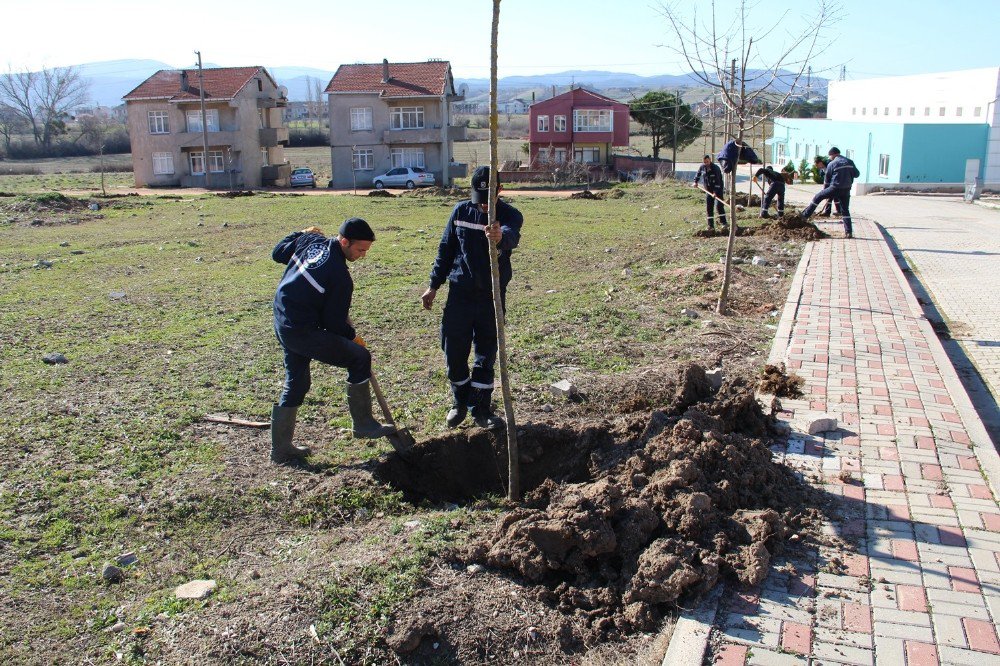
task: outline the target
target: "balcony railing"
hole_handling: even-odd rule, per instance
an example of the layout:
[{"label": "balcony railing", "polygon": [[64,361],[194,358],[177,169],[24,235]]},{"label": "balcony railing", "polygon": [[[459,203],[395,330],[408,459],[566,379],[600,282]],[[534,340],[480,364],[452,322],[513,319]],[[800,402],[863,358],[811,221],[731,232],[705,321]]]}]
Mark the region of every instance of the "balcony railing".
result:
[{"label": "balcony railing", "polygon": [[259,139],[261,147],[270,147],[278,145],[287,145],[289,141],[288,128],[259,128]]},{"label": "balcony railing", "polygon": [[442,133],[440,128],[426,128],[422,129],[392,130],[384,131],[383,140],[384,144],[408,144],[431,143],[440,143],[442,139]]},{"label": "balcony railing", "polygon": [[465,141],[467,138],[467,128],[464,126],[448,126],[448,139],[455,141]]}]

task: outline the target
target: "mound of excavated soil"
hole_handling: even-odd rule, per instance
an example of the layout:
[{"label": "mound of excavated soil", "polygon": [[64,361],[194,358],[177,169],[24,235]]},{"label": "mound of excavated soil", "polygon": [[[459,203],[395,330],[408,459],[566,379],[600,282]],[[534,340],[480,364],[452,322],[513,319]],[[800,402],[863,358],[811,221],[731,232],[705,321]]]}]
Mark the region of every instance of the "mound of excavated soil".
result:
[{"label": "mound of excavated soil", "polygon": [[804,240],[809,241],[827,238],[827,234],[818,229],[814,224],[805,220],[797,213],[787,213],[781,217],[756,227],[749,228],[745,235],[764,236],[784,240]]},{"label": "mound of excavated soil", "polygon": [[70,197],[57,193],[47,193],[40,195],[25,195],[17,196],[13,200],[0,205],[4,212],[13,213],[31,213],[64,212],[76,211],[86,209],[88,205],[86,201]]},{"label": "mound of excavated soil", "polygon": [[255,196],[257,193],[252,190],[232,190],[234,191],[217,192],[216,196],[223,198],[234,198]]},{"label": "mound of excavated soil", "polygon": [[759,195],[753,194],[749,195],[741,192],[737,192],[736,197],[736,204],[746,207],[759,209],[761,205],[761,199]]},{"label": "mound of excavated soil", "polygon": [[804,379],[794,373],[786,373],[785,363],[777,365],[768,364],[763,368],[758,386],[759,391],[779,397],[797,398],[802,396],[801,388],[804,383]]},{"label": "mound of excavated soil", "polygon": [[569,199],[605,200],[612,199],[619,199],[624,197],[624,192],[619,189],[611,189],[609,190],[604,190],[596,191],[587,190],[575,192],[570,195]]},{"label": "mound of excavated soil", "polygon": [[[806,489],[789,470],[774,462],[765,439],[771,421],[755,398],[752,384],[735,378],[714,394],[702,367],[690,364],[681,370],[663,407],[649,414],[634,414],[619,419],[614,426],[606,422],[579,425],[535,424],[519,427],[523,504],[504,514],[485,538],[450,556],[464,564],[479,563],[513,574],[534,597],[571,616],[589,632],[588,642],[655,629],[664,613],[683,599],[706,592],[723,577],[750,585],[763,581],[773,553],[780,551],[785,538],[812,520]],[[404,462],[392,456],[378,466],[375,476],[403,491],[409,501],[462,502],[487,494],[503,494],[506,484],[505,439],[477,429],[418,443],[413,459]]]},{"label": "mound of excavated soil", "polygon": [[372,197],[383,197],[392,198],[396,196],[389,191],[382,189],[376,189],[368,192],[367,196]]}]

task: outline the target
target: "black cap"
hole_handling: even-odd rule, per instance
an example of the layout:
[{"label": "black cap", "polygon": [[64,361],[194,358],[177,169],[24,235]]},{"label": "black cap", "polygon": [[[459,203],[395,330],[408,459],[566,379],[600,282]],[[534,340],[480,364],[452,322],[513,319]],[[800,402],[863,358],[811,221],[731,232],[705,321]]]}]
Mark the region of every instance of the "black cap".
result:
[{"label": "black cap", "polygon": [[471,181],[471,201],[477,204],[486,203],[488,198],[490,175],[490,167],[486,166],[480,166],[474,171]]},{"label": "black cap", "polygon": [[836,147],[831,147],[828,152],[829,155],[840,155],[841,151]]},{"label": "black cap", "polygon": [[376,239],[373,231],[367,222],[363,219],[355,217],[345,220],[339,228],[339,236],[349,240],[372,241]]}]

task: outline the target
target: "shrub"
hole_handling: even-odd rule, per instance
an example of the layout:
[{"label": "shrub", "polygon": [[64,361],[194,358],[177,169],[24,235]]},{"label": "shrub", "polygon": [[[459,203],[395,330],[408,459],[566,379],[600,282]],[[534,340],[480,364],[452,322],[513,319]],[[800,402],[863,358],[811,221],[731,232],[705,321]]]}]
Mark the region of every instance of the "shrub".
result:
[{"label": "shrub", "polygon": [[39,175],[42,173],[37,167],[31,166],[22,166],[0,165],[0,175]]},{"label": "shrub", "polygon": [[289,147],[308,147],[329,146],[329,132],[323,128],[315,127],[309,127],[305,128],[298,127],[289,129]]},{"label": "shrub", "polygon": [[[131,164],[105,164],[103,169],[104,173],[131,173],[133,170],[133,165]],[[94,173],[100,173],[102,169],[100,165],[95,165],[89,170]]]}]

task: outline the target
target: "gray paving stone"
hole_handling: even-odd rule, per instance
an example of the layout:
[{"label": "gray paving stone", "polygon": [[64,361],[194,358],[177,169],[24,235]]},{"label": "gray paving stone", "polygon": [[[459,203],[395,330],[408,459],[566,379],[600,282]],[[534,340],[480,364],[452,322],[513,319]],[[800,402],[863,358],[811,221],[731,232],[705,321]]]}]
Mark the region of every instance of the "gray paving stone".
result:
[{"label": "gray paving stone", "polygon": [[866,666],[872,666],[874,663],[874,654],[872,650],[836,644],[824,643],[815,642],[814,644],[812,656],[816,659],[824,661],[833,661],[846,664],[856,664]]},{"label": "gray paving stone", "polygon": [[[932,643],[934,640],[932,628],[919,626],[882,622],[876,620],[874,624],[874,633],[877,643],[878,637],[884,637],[918,641]],[[878,657],[877,644],[876,645],[876,652]]]}]

